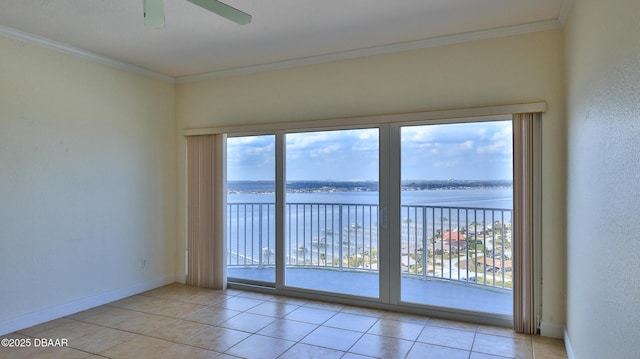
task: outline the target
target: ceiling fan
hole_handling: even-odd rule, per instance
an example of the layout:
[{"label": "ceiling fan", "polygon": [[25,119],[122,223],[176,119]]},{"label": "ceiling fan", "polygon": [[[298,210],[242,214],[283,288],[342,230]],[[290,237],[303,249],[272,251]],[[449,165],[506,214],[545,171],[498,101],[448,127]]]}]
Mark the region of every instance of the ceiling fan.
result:
[{"label": "ceiling fan", "polygon": [[[238,24],[243,25],[250,23],[252,16],[226,4],[216,0],[186,0],[205,9],[215,13],[225,18]],[[163,0],[143,0],[144,5],[144,23],[147,28],[163,28],[165,24]]]}]

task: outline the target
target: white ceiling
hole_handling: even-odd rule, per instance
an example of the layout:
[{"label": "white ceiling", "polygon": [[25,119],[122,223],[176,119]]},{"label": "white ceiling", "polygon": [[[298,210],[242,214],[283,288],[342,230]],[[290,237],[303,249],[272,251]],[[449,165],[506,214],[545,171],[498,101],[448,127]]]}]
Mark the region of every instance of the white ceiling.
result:
[{"label": "white ceiling", "polygon": [[1,0],[0,5],[0,34],[25,33],[100,55],[171,77],[179,78],[191,75],[223,73],[268,65],[286,64],[306,59],[319,61],[354,56],[354,49],[362,54],[388,52],[406,45],[417,47],[428,44],[428,40],[435,40],[462,34],[469,36],[492,29],[510,30],[524,24],[530,29],[547,28],[562,19],[568,0],[225,0],[228,4],[252,15],[252,23],[244,26],[238,25],[184,0],[164,0],[166,24],[164,29],[149,29],[144,27],[142,5],[144,0]]}]

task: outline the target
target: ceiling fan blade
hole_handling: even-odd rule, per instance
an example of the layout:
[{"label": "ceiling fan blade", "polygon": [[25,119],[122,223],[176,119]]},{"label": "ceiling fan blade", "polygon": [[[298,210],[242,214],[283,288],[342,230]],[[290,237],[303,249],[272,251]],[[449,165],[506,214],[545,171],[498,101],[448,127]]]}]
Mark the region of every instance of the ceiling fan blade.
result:
[{"label": "ceiling fan blade", "polygon": [[144,23],[145,27],[150,28],[164,28],[165,24],[164,8],[163,4],[163,0],[143,0],[144,12]]},{"label": "ceiling fan blade", "polygon": [[238,24],[243,25],[250,23],[252,17],[248,14],[241,11],[235,8],[216,0],[187,0],[190,2],[215,13],[232,21]]}]

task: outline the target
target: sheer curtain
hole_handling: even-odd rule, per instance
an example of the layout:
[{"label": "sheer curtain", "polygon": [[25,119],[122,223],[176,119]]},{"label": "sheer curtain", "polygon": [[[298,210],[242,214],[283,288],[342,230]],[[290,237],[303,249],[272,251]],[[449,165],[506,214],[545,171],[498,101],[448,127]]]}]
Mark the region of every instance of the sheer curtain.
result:
[{"label": "sheer curtain", "polygon": [[535,267],[540,245],[540,191],[540,137],[541,113],[522,113],[513,115],[514,209],[514,213],[512,233],[514,266],[513,270],[514,330],[520,333],[533,334],[537,332],[537,291],[539,287],[538,268]]},{"label": "sheer curtain", "polygon": [[217,289],[226,289],[226,244],[224,238],[225,229],[226,177],[225,155],[226,145],[226,135],[222,134],[200,136],[187,136],[187,179],[188,187],[187,194],[188,198],[187,243],[187,271],[186,284]]}]

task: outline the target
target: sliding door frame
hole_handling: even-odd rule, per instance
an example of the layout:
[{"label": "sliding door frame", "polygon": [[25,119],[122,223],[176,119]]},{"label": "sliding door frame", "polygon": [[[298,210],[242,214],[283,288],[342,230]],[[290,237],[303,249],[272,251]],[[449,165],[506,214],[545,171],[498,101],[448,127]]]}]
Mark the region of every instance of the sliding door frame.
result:
[{"label": "sliding door frame", "polygon": [[276,184],[275,182],[276,190],[276,277],[275,288],[278,290],[286,290],[287,288],[285,284],[286,280],[285,276],[286,272],[285,245],[286,232],[285,234],[286,222],[286,145],[285,141],[286,131],[278,131],[275,133],[276,139]]},{"label": "sliding door frame", "polygon": [[379,267],[379,302],[393,305],[397,305],[394,293],[397,282],[394,281],[393,271],[394,247],[391,240],[394,229],[394,195],[390,192],[394,191],[392,175],[394,173],[393,154],[394,147],[389,124],[384,124],[379,126],[379,209],[379,249],[378,253]]},{"label": "sliding door frame", "polygon": [[[185,136],[205,135],[223,133],[233,137],[270,134],[276,136],[276,215],[283,219],[276,221],[276,275],[275,288],[260,287],[250,284],[245,288],[307,298],[319,299],[357,305],[365,305],[376,308],[396,310],[502,326],[512,326],[511,318],[470,311],[447,308],[432,307],[401,301],[400,272],[400,251],[401,217],[399,213],[401,207],[400,129],[404,126],[445,124],[494,121],[498,118],[503,119],[515,113],[534,112],[546,112],[546,102],[534,103],[401,114],[372,116],[340,119],[305,121],[256,125],[190,129],[183,130]],[[379,198],[379,232],[379,299],[323,292],[317,293],[311,290],[288,287],[285,280],[285,260],[286,154],[285,135],[288,133],[350,129],[379,128],[379,181],[380,185]],[[238,283],[239,288],[245,284]]]},{"label": "sliding door frame", "polygon": [[[325,295],[347,299],[356,298],[367,302],[383,304],[389,303],[389,277],[388,272],[385,268],[389,267],[387,256],[388,240],[388,229],[381,224],[389,216],[382,214],[388,212],[389,187],[382,185],[389,182],[384,178],[388,176],[387,166],[388,160],[388,124],[377,124],[366,124],[331,126],[326,127],[298,128],[294,130],[282,130],[274,132],[276,139],[276,278],[275,289],[292,293],[314,293],[320,295]],[[286,285],[286,267],[285,246],[287,221],[286,210],[286,187],[287,173],[286,164],[287,160],[286,153],[286,135],[291,134],[313,132],[325,132],[351,130],[362,130],[365,129],[378,129],[378,142],[379,146],[378,155],[379,166],[378,171],[379,190],[378,201],[379,212],[378,225],[378,262],[379,266],[378,277],[379,288],[377,297],[361,296],[353,294],[326,291]]]}]

